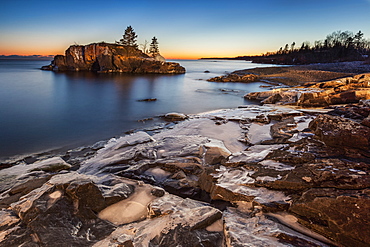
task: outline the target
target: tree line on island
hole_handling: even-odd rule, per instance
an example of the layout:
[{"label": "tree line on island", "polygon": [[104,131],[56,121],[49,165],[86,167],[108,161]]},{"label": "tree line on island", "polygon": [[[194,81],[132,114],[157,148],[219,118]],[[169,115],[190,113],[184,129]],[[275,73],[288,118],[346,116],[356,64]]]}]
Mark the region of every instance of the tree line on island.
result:
[{"label": "tree line on island", "polygon": [[257,62],[284,64],[298,64],[319,63],[334,62],[353,61],[364,60],[369,57],[370,49],[370,40],[365,39],[363,31],[359,31],[355,34],[350,31],[336,31],[326,36],[325,40],[317,40],[312,44],[308,41],[303,42],[300,46],[297,47],[295,42],[286,45],[275,52],[269,52],[252,61]]},{"label": "tree line on island", "polygon": [[[128,26],[125,30],[123,37],[119,41],[115,41],[116,44],[135,48],[135,49],[139,49],[139,47],[137,43],[137,38],[138,36],[132,27],[133,26]],[[149,55],[153,57],[155,57],[160,54],[159,53],[159,44],[157,39],[154,35],[151,42],[149,45],[149,49],[148,47],[148,43],[150,43],[146,40],[145,39],[144,44],[140,44],[142,52]]]},{"label": "tree line on island", "polygon": [[313,45],[308,41],[303,42],[301,45],[297,45],[295,41],[290,44],[286,44],[285,46],[274,52],[268,52],[259,56],[240,56],[233,58],[225,58],[227,59],[251,61],[257,63],[282,64],[300,64],[323,63],[367,60],[370,62],[369,58],[370,52],[370,40],[365,38],[364,37],[364,33],[361,31],[354,33],[350,31],[336,31],[326,36],[325,40],[318,40],[313,42]]}]

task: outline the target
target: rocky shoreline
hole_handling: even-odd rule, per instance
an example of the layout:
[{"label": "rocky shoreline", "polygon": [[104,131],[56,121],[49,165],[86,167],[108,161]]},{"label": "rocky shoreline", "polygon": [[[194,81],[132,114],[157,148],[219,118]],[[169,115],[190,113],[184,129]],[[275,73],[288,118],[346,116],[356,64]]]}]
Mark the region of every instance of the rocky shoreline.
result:
[{"label": "rocky shoreline", "polygon": [[177,123],[150,135],[143,130],[96,145],[94,149],[82,150],[67,154],[15,165],[0,170],[0,246],[343,246],[369,246],[370,216],[370,126],[368,118],[370,111],[370,102],[362,99],[356,103],[325,108],[300,108],[296,106],[271,104],[243,106],[194,115],[168,114]]},{"label": "rocky shoreline", "polygon": [[266,67],[235,71],[229,74],[209,79],[209,81],[222,82],[241,82],[262,81],[274,85],[297,86],[309,82],[320,82],[338,79],[345,77],[353,76],[357,74],[368,73],[370,70],[370,64],[360,61],[354,62],[344,62],[334,63],[318,64],[302,65],[290,66]]}]

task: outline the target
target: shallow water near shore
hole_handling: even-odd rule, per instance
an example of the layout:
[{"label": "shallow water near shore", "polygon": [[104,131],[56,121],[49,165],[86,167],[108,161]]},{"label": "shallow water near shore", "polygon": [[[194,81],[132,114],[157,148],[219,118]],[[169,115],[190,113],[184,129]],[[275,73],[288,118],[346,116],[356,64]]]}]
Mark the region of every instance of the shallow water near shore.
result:
[{"label": "shallow water near shore", "polygon": [[[185,75],[141,75],[78,73],[56,73],[48,71],[40,71],[40,67],[49,63],[48,61],[0,60],[0,161],[12,156],[60,148],[71,148],[118,136],[131,129],[139,129],[160,123],[161,119],[155,117],[170,112],[181,112],[187,114],[198,113],[223,108],[233,108],[239,105],[252,103],[243,99],[243,95],[249,92],[264,90],[259,87],[263,83],[219,83],[207,82],[206,79],[239,69],[271,66],[241,61],[203,60],[185,60],[177,61],[188,70]],[[142,102],[138,101],[146,98],[157,98],[152,102]],[[153,116],[155,120],[139,121]],[[207,69],[211,73],[204,73]]]}]

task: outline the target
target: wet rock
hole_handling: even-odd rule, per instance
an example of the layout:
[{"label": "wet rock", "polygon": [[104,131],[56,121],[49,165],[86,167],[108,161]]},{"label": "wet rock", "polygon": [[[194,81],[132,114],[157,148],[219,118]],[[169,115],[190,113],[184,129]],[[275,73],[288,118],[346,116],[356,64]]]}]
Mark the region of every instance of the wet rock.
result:
[{"label": "wet rock", "polygon": [[259,77],[257,75],[253,74],[242,74],[233,73],[229,74],[212,78],[211,78],[206,81],[217,82],[252,82],[257,81]]},{"label": "wet rock", "polygon": [[85,161],[81,166],[82,167],[78,170],[82,173],[86,173],[91,174],[97,173],[101,170],[106,166],[115,164],[129,160],[134,159],[137,154],[135,146],[139,146],[139,148],[146,144],[154,141],[154,139],[146,133],[141,131],[133,134],[124,136],[118,139],[111,139],[107,145],[103,148],[98,151],[95,156]]},{"label": "wet rock", "polygon": [[282,121],[274,124],[271,126],[270,131],[271,137],[277,141],[277,142],[282,143],[286,142],[286,140],[287,140],[293,136],[293,134],[291,130],[295,129],[297,127],[297,123],[295,122],[294,118],[287,118]]},{"label": "wet rock", "polygon": [[167,120],[172,121],[180,121],[184,120],[188,118],[189,117],[184,114],[180,113],[168,113],[163,117]]},{"label": "wet rock", "polygon": [[[47,159],[30,164],[22,163],[11,167],[0,170],[0,192],[3,192],[13,187],[18,185],[25,184],[29,181],[28,186],[36,188],[38,178],[39,179],[43,179],[48,177],[53,174],[62,170],[67,170],[71,168],[71,165],[65,162],[62,158],[58,157],[55,157]],[[35,180],[33,182],[30,180]]]},{"label": "wet rock", "polygon": [[200,156],[203,157],[204,163],[205,164],[209,165],[213,165],[218,163],[222,163],[226,161],[227,159],[231,154],[231,152],[224,146],[223,142],[218,141],[214,141],[205,144],[201,146],[200,151]]},{"label": "wet rock", "polygon": [[370,140],[370,128],[348,119],[343,118],[335,116],[325,115],[320,115],[310,123],[309,127],[315,134],[319,139],[323,141],[326,145],[334,147],[345,147],[365,150],[369,150]]},{"label": "wet rock", "polygon": [[334,116],[342,117],[351,119],[355,121],[359,122],[363,120],[369,116],[370,112],[370,108],[362,105],[358,105],[352,104],[350,105],[341,106],[337,106],[332,110],[327,113],[328,114]]},{"label": "wet rock", "polygon": [[238,164],[255,163],[261,161],[273,150],[278,149],[285,146],[284,144],[281,144],[277,145],[256,145],[249,147],[246,151],[235,153],[233,153],[231,157],[230,155],[228,162],[224,165],[230,166],[234,166]]},{"label": "wet rock", "polygon": [[[1,230],[0,239],[0,244],[6,237],[6,236],[17,230],[19,225],[20,221],[19,217],[11,210],[8,210],[4,209],[0,211],[0,232]],[[22,239],[19,243],[19,244],[23,243],[21,241],[25,242],[25,239]],[[28,242],[30,239],[29,237]]]},{"label": "wet rock", "polygon": [[352,77],[348,77],[336,80],[317,83],[307,83],[302,86],[299,86],[287,88],[278,88],[265,92],[254,92],[243,96],[248,99],[258,100],[266,104],[291,104],[306,107],[320,107],[339,104],[357,103],[361,101],[370,99],[369,79],[365,74]]},{"label": "wet rock", "polygon": [[367,189],[359,191],[353,190],[344,191],[327,188],[328,189],[312,189],[305,192],[299,200],[291,207],[290,211],[299,216],[299,222],[311,228],[325,236],[330,238],[346,246],[368,246],[370,242],[369,234],[363,234],[370,231],[368,222],[369,218],[369,214],[368,213],[370,209],[369,192]]},{"label": "wet rock", "polygon": [[43,176],[45,177],[34,178],[30,179],[23,183],[15,186],[11,188],[8,192],[3,194],[1,199],[0,200],[0,208],[5,208],[9,207],[10,204],[15,202],[19,200],[20,198],[21,197],[27,194],[33,190],[40,187],[45,183],[52,177],[50,176]]},{"label": "wet rock", "polygon": [[[287,148],[272,150],[266,157],[266,159],[273,159],[273,160],[287,164],[291,164],[294,165],[307,163],[312,161],[315,159],[315,155],[311,153],[299,151],[300,150],[292,150],[288,147],[285,147]],[[290,145],[293,146],[294,148],[294,145]]]},{"label": "wet rock", "polygon": [[[265,106],[249,106],[244,108],[217,111],[194,116],[152,136],[139,132],[109,141],[92,156],[85,158],[77,173],[64,171],[64,175],[38,170],[21,175],[34,180],[20,180],[3,191],[1,199],[15,197],[4,205],[12,206],[3,210],[4,221],[0,221],[0,230],[5,233],[5,246],[16,246],[24,243],[37,245],[52,239],[53,235],[46,231],[56,232],[66,230],[57,240],[63,238],[78,245],[113,246],[195,246],[222,246],[225,237],[228,246],[317,246],[338,245],[307,229],[311,229],[346,246],[360,246],[368,243],[366,237],[357,235],[358,226],[368,221],[366,214],[370,172],[365,149],[355,149],[341,144],[332,147],[315,137],[308,127],[309,123],[317,114],[318,110],[293,110],[287,107]],[[352,135],[354,127],[368,128],[360,122],[367,118],[366,102],[359,104],[320,111],[325,124],[317,123],[314,130],[321,128],[330,134],[341,128]],[[232,144],[242,137],[248,140],[248,145],[237,146]],[[338,215],[330,211],[330,205],[338,209]],[[353,203],[357,204],[364,211],[356,211]],[[55,176],[45,183],[46,175]],[[356,231],[348,230],[352,223]],[[347,119],[339,116],[347,113]],[[332,115],[323,114],[332,110]],[[345,235],[341,236],[344,231],[350,231]],[[98,234],[101,228],[106,229]],[[221,212],[216,207],[226,211]]]},{"label": "wet rock", "polygon": [[367,188],[370,184],[369,171],[365,164],[347,161],[343,161],[338,159],[319,159],[294,167],[294,169],[276,172],[264,170],[257,171],[254,175],[257,176],[271,176],[273,175],[279,179],[272,180],[264,180],[258,181],[260,185],[271,189],[287,191],[296,193],[300,193],[310,188],[325,188],[350,189],[348,190],[357,189],[362,189]]},{"label": "wet rock", "polygon": [[52,158],[34,163],[33,166],[36,166],[30,171],[38,171],[53,172],[57,172],[63,170],[67,170],[71,168],[71,166],[62,159],[58,157],[54,157],[56,158]]},{"label": "wet rock", "polygon": [[148,99],[143,99],[137,100],[140,102],[150,102],[157,101],[157,98],[146,98]]},{"label": "wet rock", "polygon": [[[55,246],[76,245],[80,245],[84,246],[91,245],[111,233],[115,227],[111,224],[98,218],[97,213],[108,205],[102,192],[93,180],[99,181],[99,179],[106,182],[110,181],[105,178],[100,178],[77,174],[77,172],[55,176],[41,187],[32,191],[28,194],[24,196],[17,202],[11,204],[11,208],[21,220],[21,224],[18,229],[12,232],[4,238],[3,244],[13,243],[18,235],[31,234],[33,243],[40,245],[51,245]],[[130,188],[127,194],[131,193]]]}]

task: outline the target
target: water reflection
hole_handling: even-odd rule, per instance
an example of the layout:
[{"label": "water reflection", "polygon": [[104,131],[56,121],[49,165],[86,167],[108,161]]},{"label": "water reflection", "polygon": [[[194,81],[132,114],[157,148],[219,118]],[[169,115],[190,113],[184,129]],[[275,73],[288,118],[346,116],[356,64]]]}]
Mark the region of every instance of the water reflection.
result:
[{"label": "water reflection", "polygon": [[[124,132],[136,128],[142,128],[154,123],[154,121],[144,124],[138,120],[160,115],[170,112],[181,112],[186,114],[197,113],[222,108],[229,108],[248,103],[241,97],[248,92],[258,90],[261,83],[210,83],[205,80],[210,77],[217,76],[227,71],[257,66],[243,61],[222,61],[217,63],[206,61],[180,61],[187,69],[187,73],[179,75],[138,75],[116,74],[101,74],[86,72],[57,73],[48,71],[35,70],[34,67],[41,67],[45,62],[36,65],[32,63],[8,65],[2,68],[0,62],[0,73],[2,77],[0,95],[0,157],[64,146],[76,146],[120,135]],[[138,100],[156,97],[157,101],[147,102],[139,102]],[[212,73],[203,73],[206,69]]]}]

